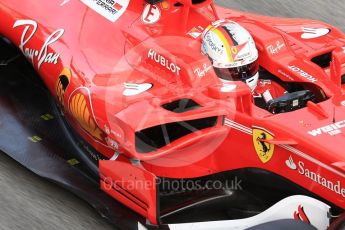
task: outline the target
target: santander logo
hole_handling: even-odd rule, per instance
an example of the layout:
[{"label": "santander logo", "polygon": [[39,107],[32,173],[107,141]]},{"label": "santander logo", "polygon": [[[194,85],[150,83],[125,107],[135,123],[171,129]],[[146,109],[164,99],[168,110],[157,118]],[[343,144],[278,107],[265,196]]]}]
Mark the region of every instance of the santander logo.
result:
[{"label": "santander logo", "polygon": [[310,221],[308,217],[305,212],[304,207],[301,205],[298,206],[298,211],[295,211],[294,214],[294,218],[295,220],[299,220],[304,222],[310,224]]},{"label": "santander logo", "polygon": [[292,157],[291,155],[288,160],[285,163],[289,169],[296,171],[301,175],[318,184],[344,198],[345,198],[345,188],[342,181],[338,180],[337,181],[327,178],[323,176],[318,172],[314,172],[314,171],[306,167],[305,163],[302,161],[297,162],[299,163],[295,163]]},{"label": "santander logo", "polygon": [[290,169],[295,170],[297,169],[297,167],[292,158],[292,157],[291,155],[287,161],[286,159],[286,164]]}]

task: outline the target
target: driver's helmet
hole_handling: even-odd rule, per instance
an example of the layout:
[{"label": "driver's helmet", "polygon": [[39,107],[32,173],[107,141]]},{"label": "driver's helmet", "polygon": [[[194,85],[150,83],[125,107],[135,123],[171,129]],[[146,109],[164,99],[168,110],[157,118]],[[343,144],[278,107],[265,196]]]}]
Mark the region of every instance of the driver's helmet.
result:
[{"label": "driver's helmet", "polygon": [[213,64],[216,73],[223,82],[234,81],[240,80],[244,82],[254,91],[257,85],[259,76],[258,53],[254,40],[248,31],[238,24],[232,21],[227,21],[221,20],[215,22],[207,28],[203,34],[202,41],[202,52],[207,55]]}]

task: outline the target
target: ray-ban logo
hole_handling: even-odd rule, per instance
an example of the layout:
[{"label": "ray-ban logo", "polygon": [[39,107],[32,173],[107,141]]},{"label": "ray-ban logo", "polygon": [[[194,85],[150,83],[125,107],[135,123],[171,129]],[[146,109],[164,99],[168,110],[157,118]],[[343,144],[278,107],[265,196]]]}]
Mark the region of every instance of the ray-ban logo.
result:
[{"label": "ray-ban logo", "polygon": [[39,49],[35,49],[29,45],[29,43],[35,35],[37,31],[38,27],[37,21],[29,20],[17,20],[13,26],[13,28],[24,26],[24,29],[21,38],[19,48],[24,54],[32,63],[32,64],[37,66],[37,69],[41,69],[40,68],[43,63],[57,64],[60,54],[55,52],[50,51],[52,44],[56,42],[62,37],[64,33],[64,29],[59,29],[50,34],[47,38],[44,43]]}]

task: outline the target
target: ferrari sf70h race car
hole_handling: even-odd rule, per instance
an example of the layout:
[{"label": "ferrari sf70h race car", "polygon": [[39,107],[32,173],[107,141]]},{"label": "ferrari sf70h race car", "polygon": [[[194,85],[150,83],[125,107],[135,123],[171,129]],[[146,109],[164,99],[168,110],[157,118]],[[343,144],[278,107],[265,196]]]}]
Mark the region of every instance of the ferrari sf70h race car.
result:
[{"label": "ferrari sf70h race car", "polygon": [[[314,20],[275,18],[256,15],[223,8],[215,5],[212,0],[26,0],[20,1],[0,0],[0,25],[2,60],[1,71],[9,73],[21,72],[18,82],[35,73],[40,77],[31,78],[18,89],[1,94],[2,98],[14,92],[27,92],[32,85],[48,92],[45,96],[36,97],[37,89],[19,98],[25,102],[21,108],[29,103],[51,98],[50,113],[42,116],[44,120],[58,119],[58,126],[42,129],[47,135],[59,129],[63,130],[59,137],[51,138],[60,149],[72,147],[74,159],[69,166],[75,168],[79,161],[89,177],[98,180],[101,190],[145,219],[141,227],[160,227],[170,229],[242,229],[278,220],[287,219],[310,224],[319,229],[325,229],[332,224],[343,225],[341,216],[345,208],[345,35],[333,26]],[[236,81],[226,84],[218,77],[208,56],[202,52],[202,39],[214,22],[236,22],[250,32],[258,49],[260,82],[277,84],[284,89],[284,94],[269,101],[268,105],[261,104],[244,81]],[[42,135],[30,136],[25,148],[42,141]],[[43,159],[36,156],[37,151],[30,157],[33,169]],[[2,114],[10,110],[12,103],[1,103]],[[8,124],[15,128],[10,116],[0,122],[3,127]],[[16,84],[13,77],[1,83],[10,87]],[[30,107],[27,111],[41,108],[41,102]],[[27,112],[23,121],[30,120],[33,112]],[[33,118],[30,126],[41,126]]]}]

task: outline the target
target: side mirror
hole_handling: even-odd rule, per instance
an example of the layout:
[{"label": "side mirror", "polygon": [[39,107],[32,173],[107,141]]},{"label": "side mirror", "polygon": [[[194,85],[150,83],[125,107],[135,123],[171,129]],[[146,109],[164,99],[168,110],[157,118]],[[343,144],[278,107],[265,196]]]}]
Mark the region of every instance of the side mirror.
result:
[{"label": "side mirror", "polygon": [[342,64],[345,63],[345,50],[343,49],[337,49],[339,50],[335,50],[332,52],[331,71],[331,78],[334,83],[339,86],[341,86],[345,80],[344,78],[343,80],[344,74],[343,76],[341,75],[342,71]]}]

